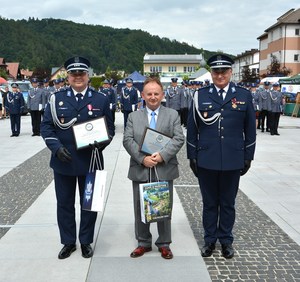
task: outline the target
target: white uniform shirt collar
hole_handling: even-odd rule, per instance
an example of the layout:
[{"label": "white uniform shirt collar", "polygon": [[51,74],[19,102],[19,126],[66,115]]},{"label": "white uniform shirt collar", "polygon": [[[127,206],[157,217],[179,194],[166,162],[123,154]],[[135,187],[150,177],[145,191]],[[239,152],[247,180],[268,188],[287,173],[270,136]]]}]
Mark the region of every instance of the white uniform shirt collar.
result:
[{"label": "white uniform shirt collar", "polygon": [[72,88],[74,95],[76,98],[76,94],[81,93],[83,96],[83,98],[87,90],[87,86],[83,91],[79,92],[76,91]]}]

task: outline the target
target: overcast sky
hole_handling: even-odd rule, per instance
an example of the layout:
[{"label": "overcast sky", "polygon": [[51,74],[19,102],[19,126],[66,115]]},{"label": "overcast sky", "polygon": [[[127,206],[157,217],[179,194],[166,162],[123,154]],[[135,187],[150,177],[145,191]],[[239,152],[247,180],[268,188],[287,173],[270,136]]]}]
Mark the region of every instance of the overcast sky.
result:
[{"label": "overcast sky", "polygon": [[150,1],[136,0],[129,0],[125,1],[119,0],[48,0],[44,1],[28,0],[0,0],[0,16],[9,19],[27,19],[32,16],[39,19],[46,18],[65,19],[80,23],[108,26],[115,28],[141,29],[159,37],[166,37],[172,40],[175,39],[180,42],[185,42],[196,47],[212,51],[220,50],[224,52],[236,55],[253,48],[259,48],[257,37],[263,34],[265,29],[277,22],[277,18],[292,8],[300,9],[300,0],[274,0],[270,1],[252,0],[196,0],[184,1],[154,0]]}]

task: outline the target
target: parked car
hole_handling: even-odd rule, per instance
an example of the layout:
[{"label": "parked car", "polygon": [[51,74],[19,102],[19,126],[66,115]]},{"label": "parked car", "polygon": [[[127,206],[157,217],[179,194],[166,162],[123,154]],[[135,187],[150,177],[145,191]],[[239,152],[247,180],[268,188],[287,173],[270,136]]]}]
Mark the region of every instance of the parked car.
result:
[{"label": "parked car", "polygon": [[22,92],[25,102],[25,106],[24,108],[23,115],[27,115],[28,111],[27,105],[28,97],[29,90],[32,88],[31,82],[29,81],[24,80],[20,81],[8,81],[9,92],[10,91],[12,90],[11,85],[13,83],[17,83],[21,92]]}]

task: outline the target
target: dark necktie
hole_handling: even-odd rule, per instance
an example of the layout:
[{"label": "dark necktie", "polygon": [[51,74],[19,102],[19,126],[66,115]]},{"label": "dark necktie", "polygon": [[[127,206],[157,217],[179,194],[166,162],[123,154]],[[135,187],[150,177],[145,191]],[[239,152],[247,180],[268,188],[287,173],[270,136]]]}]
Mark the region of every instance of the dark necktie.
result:
[{"label": "dark necktie", "polygon": [[224,93],[225,93],[224,89],[220,89],[219,92],[218,92],[220,97],[224,100],[225,96],[224,98]]},{"label": "dark necktie", "polygon": [[82,99],[83,95],[81,93],[77,93],[76,95],[77,101],[77,103],[79,106]]},{"label": "dark necktie", "polygon": [[156,124],[155,117],[156,114],[153,110],[151,113],[150,127],[151,129],[155,129],[156,128]]}]

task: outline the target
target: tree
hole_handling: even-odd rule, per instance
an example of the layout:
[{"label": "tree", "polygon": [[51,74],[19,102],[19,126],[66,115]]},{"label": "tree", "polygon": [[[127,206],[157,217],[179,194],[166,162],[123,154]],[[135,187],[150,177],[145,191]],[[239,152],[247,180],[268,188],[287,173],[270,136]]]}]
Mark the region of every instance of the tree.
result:
[{"label": "tree", "polygon": [[250,69],[249,66],[244,66],[242,70],[242,82],[255,82],[259,79],[259,75],[256,73],[255,69]]},{"label": "tree", "polygon": [[281,68],[281,65],[278,59],[275,55],[271,54],[271,63],[268,67],[267,70],[268,70],[267,74],[270,76],[288,76],[291,72],[291,70],[285,67]]},{"label": "tree", "polygon": [[8,75],[6,71],[2,69],[0,69],[0,77],[4,78],[5,79],[9,78],[8,77]]}]

